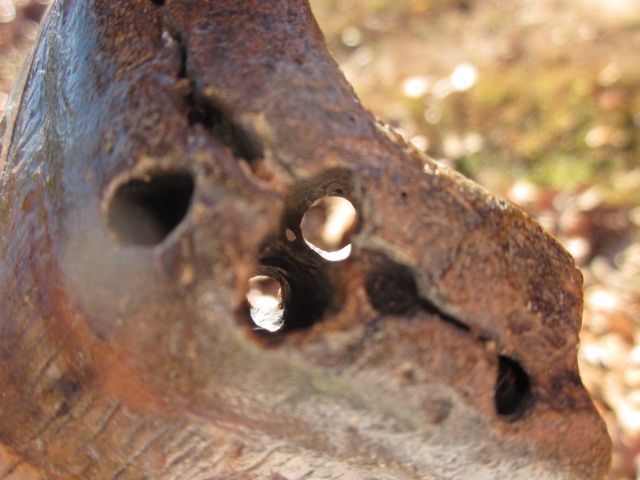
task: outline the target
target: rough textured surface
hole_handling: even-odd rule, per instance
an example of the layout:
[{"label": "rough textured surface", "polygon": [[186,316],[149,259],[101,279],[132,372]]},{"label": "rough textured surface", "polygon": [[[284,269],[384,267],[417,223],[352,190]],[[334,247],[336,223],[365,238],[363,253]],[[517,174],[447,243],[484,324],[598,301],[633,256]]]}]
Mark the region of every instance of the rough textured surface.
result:
[{"label": "rough textured surface", "polygon": [[[0,359],[0,478],[168,478],[281,479],[602,478],[609,463],[609,439],[577,374],[576,346],[582,306],[581,278],[569,255],[522,212],[416,152],[364,110],[323,46],[322,38],[305,1],[59,1],[51,7],[29,69],[7,115],[0,190]],[[340,195],[353,202],[360,216],[351,257],[343,262],[327,263],[302,242],[299,223],[310,203],[325,195]],[[285,291],[285,329],[272,335],[254,330],[244,300],[248,279],[258,271],[280,279]],[[162,224],[131,225],[118,213],[117,202],[150,198],[144,185],[152,185]]]}]

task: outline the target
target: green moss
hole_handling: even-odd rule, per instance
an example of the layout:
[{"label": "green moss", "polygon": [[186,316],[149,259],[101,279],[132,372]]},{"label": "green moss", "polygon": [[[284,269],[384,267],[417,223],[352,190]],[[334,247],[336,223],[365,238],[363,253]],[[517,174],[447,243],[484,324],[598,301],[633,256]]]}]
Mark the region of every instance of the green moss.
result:
[{"label": "green moss", "polygon": [[482,153],[479,153],[467,156],[466,156],[456,162],[456,169],[460,171],[464,175],[471,178],[475,178],[478,174],[487,164],[486,159]]},{"label": "green moss", "polygon": [[555,155],[545,158],[533,163],[530,173],[531,179],[537,183],[552,186],[559,189],[573,189],[587,184],[594,175],[596,171],[592,162],[583,158],[566,154],[555,154]]}]

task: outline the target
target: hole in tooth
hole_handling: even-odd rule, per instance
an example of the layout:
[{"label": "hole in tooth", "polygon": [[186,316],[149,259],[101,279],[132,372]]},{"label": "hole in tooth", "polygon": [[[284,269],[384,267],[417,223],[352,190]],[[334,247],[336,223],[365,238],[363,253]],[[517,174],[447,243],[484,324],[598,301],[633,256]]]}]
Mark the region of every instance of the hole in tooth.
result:
[{"label": "hole in tooth", "polygon": [[290,229],[286,229],[285,232],[286,239],[291,242],[295,241],[297,238],[296,234]]},{"label": "hole in tooth", "polygon": [[402,314],[417,306],[419,302],[416,283],[412,273],[405,267],[390,261],[381,262],[373,268],[368,277],[365,287],[371,305],[379,312],[385,314]]},{"label": "hole in tooth", "polygon": [[335,196],[326,196],[315,201],[304,214],[301,224],[303,238],[308,246],[326,260],[333,261],[340,261],[349,257],[352,249],[351,238],[357,224],[357,212],[352,203],[343,197]]},{"label": "hole in tooth", "polygon": [[495,405],[498,414],[504,416],[515,416],[521,414],[530,392],[530,381],[527,374],[519,363],[512,359],[505,356],[499,356],[499,364],[495,395]]},{"label": "hole in tooth", "polygon": [[192,176],[186,172],[158,172],[139,178],[134,178],[119,186],[110,202],[107,212],[108,226],[122,245],[152,246],[160,243],[179,225],[186,215],[190,206],[194,188],[194,182]]},{"label": "hole in tooth", "polygon": [[420,296],[414,275],[410,269],[404,265],[395,262],[383,256],[367,252],[368,262],[370,262],[370,267],[365,285],[365,289],[371,306],[383,315],[391,315],[406,314],[415,309],[419,309],[428,314],[437,316],[440,320],[464,331],[469,331],[469,327],[453,316],[442,310],[432,300]]},{"label": "hole in tooth", "polygon": [[250,316],[255,325],[259,328],[272,332],[276,332],[284,326],[284,308],[282,298],[282,286],[279,281],[272,277],[265,275],[258,275],[253,277],[249,281],[249,288],[246,297],[249,307]]}]

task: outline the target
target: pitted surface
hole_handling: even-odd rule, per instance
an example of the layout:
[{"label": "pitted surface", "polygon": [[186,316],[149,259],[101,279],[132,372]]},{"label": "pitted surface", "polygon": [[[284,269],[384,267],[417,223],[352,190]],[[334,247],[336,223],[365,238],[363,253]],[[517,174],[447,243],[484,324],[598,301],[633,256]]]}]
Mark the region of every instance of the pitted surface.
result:
[{"label": "pitted surface", "polygon": [[[211,2],[130,0],[73,2],[60,0],[51,7],[22,90],[18,90],[9,114],[1,177],[0,367],[0,479],[28,466],[34,478],[188,478],[279,479],[603,478],[609,461],[609,438],[577,374],[576,349],[582,306],[581,277],[569,255],[520,210],[419,153],[363,109],[323,45],[322,36],[304,0]],[[350,258],[339,262],[325,260],[303,242],[299,223],[310,205],[326,195],[349,199],[359,215]],[[244,300],[250,276],[268,273],[283,285],[284,327],[273,334],[255,329]]]}]

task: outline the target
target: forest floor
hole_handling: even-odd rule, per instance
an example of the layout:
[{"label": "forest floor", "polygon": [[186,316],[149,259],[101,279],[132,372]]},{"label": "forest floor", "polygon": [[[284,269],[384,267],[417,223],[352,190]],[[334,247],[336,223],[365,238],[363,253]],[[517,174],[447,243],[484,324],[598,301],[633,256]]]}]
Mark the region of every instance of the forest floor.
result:
[{"label": "forest floor", "polygon": [[[582,378],[606,421],[614,443],[612,480],[640,479],[640,69],[640,9],[636,0],[354,0],[310,0],[330,49],[365,105],[427,154],[456,168],[483,185],[519,204],[560,240],[577,261],[585,279],[585,308],[579,358]],[[47,0],[0,0],[0,114],[22,61],[32,45]]]}]

